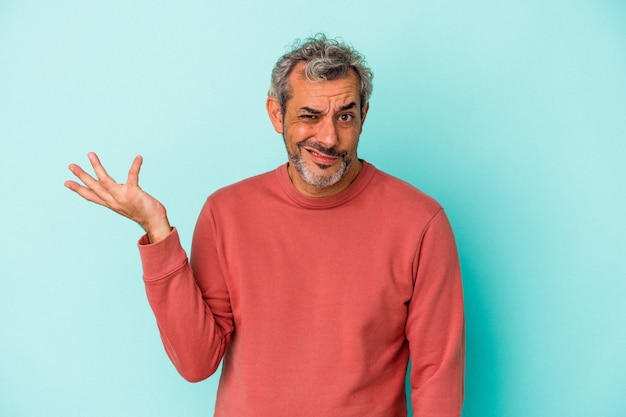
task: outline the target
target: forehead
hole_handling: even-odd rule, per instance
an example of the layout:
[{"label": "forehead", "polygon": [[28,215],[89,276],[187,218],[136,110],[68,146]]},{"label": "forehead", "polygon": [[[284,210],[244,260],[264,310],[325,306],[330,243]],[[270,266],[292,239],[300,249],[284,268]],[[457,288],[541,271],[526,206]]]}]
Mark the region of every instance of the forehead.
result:
[{"label": "forehead", "polygon": [[336,102],[340,105],[347,104],[354,101],[358,106],[360,103],[360,79],[352,68],[345,77],[332,80],[322,81],[310,81],[306,79],[303,72],[305,64],[300,62],[294,68],[290,76],[290,98],[288,102],[293,102],[297,105],[312,103],[317,103],[322,104],[330,102]]}]

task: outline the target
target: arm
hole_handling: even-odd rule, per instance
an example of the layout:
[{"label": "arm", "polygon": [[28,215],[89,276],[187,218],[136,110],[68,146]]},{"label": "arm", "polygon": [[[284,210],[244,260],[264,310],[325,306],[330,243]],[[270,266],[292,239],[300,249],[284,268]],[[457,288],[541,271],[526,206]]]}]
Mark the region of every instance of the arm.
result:
[{"label": "arm", "polygon": [[139,248],[143,265],[145,287],[150,305],[155,315],[163,344],[169,357],[178,371],[187,381],[194,382],[201,381],[214,373],[218,366],[229,343],[233,326],[229,295],[219,267],[215,248],[212,244],[212,234],[205,227],[202,213],[194,234],[192,254],[192,269],[180,244],[176,229],[165,239],[154,244],[150,244],[145,236],[139,243]]},{"label": "arm", "polygon": [[454,238],[446,214],[442,210],[433,217],[426,229],[416,259],[416,277],[413,296],[410,302],[406,333],[409,345],[412,364],[410,377],[412,406],[416,417],[460,417],[462,408],[464,392],[465,353],[463,300],[460,267]]},{"label": "arm", "polygon": [[[139,187],[138,179],[142,158],[136,157],[129,171],[126,184],[118,184],[108,175],[95,153],[89,153],[89,159],[96,175],[95,179],[74,163],[68,168],[84,185],[68,180],[64,185],[87,200],[103,206],[140,224],[148,234],[138,242],[144,273],[144,280],[149,302],[154,312],[166,352],[182,376],[189,381],[199,381],[211,375],[217,367],[228,343],[232,329],[229,298],[219,271],[213,276],[203,276],[202,290],[198,285],[185,253],[180,244],[177,231],[171,228],[163,205]],[[200,221],[194,239],[194,247],[200,247],[199,252],[215,253],[215,248],[210,246],[212,234],[208,223]],[[198,255],[198,259],[207,261],[209,266],[199,269],[210,271],[212,266],[219,264],[218,260],[210,256]]]}]

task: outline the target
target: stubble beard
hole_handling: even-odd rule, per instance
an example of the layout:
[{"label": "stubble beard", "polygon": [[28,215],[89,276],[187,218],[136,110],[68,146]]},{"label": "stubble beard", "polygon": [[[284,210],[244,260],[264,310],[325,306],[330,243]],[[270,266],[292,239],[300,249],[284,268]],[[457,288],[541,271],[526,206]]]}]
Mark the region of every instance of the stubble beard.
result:
[{"label": "stubble beard", "polygon": [[[334,149],[330,149],[312,141],[306,140],[297,144],[296,152],[288,152],[288,157],[289,161],[301,178],[309,185],[319,188],[324,188],[332,186],[339,182],[346,174],[356,158],[356,154],[349,159],[346,151],[339,152]],[[326,155],[341,158],[341,163],[337,172],[325,174],[313,172],[304,160],[302,156],[302,146],[310,147],[314,149],[318,152]],[[320,170],[324,171],[329,169],[330,165],[315,164]]]}]

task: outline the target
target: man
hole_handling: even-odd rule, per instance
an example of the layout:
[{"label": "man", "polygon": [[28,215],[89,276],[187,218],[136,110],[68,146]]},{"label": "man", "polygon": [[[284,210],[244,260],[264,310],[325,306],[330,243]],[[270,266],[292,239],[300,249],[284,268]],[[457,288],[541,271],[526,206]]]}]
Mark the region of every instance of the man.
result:
[{"label": "man", "polygon": [[414,416],[460,416],[463,397],[464,351],[464,321],[460,271],[453,235],[444,211],[434,200],[409,185],[382,172],[357,157],[357,144],[369,107],[372,74],[360,54],[344,44],[320,35],[298,44],[276,63],[266,107],[275,130],[284,137],[289,162],[277,169],[221,189],[209,197],[198,219],[189,264],[175,228],[171,228],[163,206],[137,186],[141,160],[138,156],[130,168],[126,184],[117,184],[105,171],[95,154],[89,154],[96,180],[75,164],[69,167],[85,186],[69,180],[65,185],[88,200],[107,207],[141,224],[147,233],[139,242],[146,289],[167,353],[181,375],[190,381],[199,381],[213,374],[223,358],[223,368],[216,400],[215,416],[293,416],[390,417],[407,415],[404,384],[409,356],[412,363],[410,378]]}]

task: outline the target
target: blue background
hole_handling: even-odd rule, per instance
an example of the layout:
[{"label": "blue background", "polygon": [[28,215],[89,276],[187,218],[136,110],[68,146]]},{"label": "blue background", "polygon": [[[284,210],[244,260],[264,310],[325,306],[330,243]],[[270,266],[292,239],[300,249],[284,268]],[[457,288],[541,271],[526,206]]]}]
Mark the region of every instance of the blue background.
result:
[{"label": "blue background", "polygon": [[143,154],[145,161],[140,184],[164,203],[188,250],[195,219],[206,196],[219,187],[273,168],[286,160],[281,138],[271,128],[264,106],[271,68],[293,39],[322,31],[342,37],[364,53],[375,72],[375,88],[360,148],[360,156],[436,197],[445,206],[455,229],[463,267],[467,318],[467,365],[465,417],[512,416],[626,416],[626,220],[626,4],[622,1],[346,1],[288,2],[120,1],[94,2],[71,0],[48,2],[0,0],[0,213],[2,220],[0,262],[0,416],[211,416],[217,377],[191,385],[178,376],[166,357],[144,294],[136,242],[142,231],[135,224],[81,200],[63,187],[71,161],[87,166],[86,152],[97,151],[112,175],[122,181],[135,154]]}]

